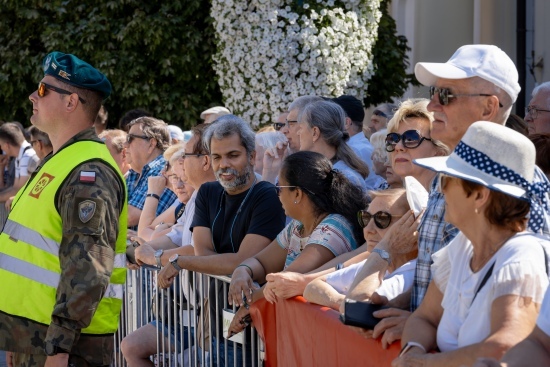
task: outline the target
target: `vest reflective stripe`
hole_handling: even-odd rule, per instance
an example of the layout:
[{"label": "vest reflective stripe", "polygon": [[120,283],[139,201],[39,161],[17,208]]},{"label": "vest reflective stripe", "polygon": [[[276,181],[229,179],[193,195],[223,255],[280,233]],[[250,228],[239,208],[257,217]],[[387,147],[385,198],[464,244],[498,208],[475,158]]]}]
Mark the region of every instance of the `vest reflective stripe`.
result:
[{"label": "vest reflective stripe", "polygon": [[57,287],[59,283],[60,276],[59,274],[45,269],[30,263],[5,254],[0,257],[0,268],[4,269],[13,273],[50,287],[58,288]]},{"label": "vest reflective stripe", "polygon": [[[109,152],[103,144],[90,141],[80,141],[64,148],[55,154],[40,170],[16,196],[5,230],[0,235],[0,278],[3,293],[11,297],[0,297],[0,311],[16,316],[20,316],[42,324],[49,325],[56,300],[56,291],[59,284],[61,271],[58,254],[63,231],[61,217],[55,206],[58,191],[64,181],[77,165],[89,161],[99,160],[113,167],[119,175],[121,183],[125,182]],[[116,241],[113,271],[103,297],[99,302],[89,326],[80,331],[84,334],[110,334],[116,331],[122,303],[123,290],[126,274],[125,260],[127,207],[125,203],[119,218],[119,231]],[[58,208],[62,211],[68,208]]]},{"label": "vest reflective stripe", "polygon": [[13,221],[8,219],[5,225],[3,232],[10,236],[10,239],[13,239],[25,242],[34,246],[55,256],[58,256],[59,250],[59,243],[43,236],[39,233],[31,229]]}]

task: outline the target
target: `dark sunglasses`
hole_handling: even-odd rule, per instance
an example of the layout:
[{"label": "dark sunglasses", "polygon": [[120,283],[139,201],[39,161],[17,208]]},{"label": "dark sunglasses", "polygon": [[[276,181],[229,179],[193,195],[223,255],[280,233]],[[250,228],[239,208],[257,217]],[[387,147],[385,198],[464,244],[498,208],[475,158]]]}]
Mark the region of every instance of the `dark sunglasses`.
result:
[{"label": "dark sunglasses", "polygon": [[374,219],[374,223],[378,228],[383,229],[388,228],[391,223],[393,217],[400,217],[403,215],[396,216],[392,216],[389,212],[380,211],[374,214],[375,215],[370,214],[367,210],[362,210],[357,213],[358,222],[362,228],[366,228],[371,219]]},{"label": "dark sunglasses", "polygon": [[146,140],[150,140],[152,138],[142,135],[137,135],[128,133],[127,136],[126,141],[129,145],[135,138]]},{"label": "dark sunglasses", "polygon": [[[448,105],[452,99],[461,96],[471,97],[480,96],[484,96],[489,97],[494,95],[492,94],[452,94],[449,89],[445,88],[438,88],[433,86],[429,88],[430,94],[430,99],[431,101],[436,93],[438,95],[439,103],[444,106]],[[499,100],[499,107],[503,107]]]},{"label": "dark sunglasses", "polygon": [[375,110],[373,113],[374,115],[386,118],[388,118],[388,116],[383,112],[379,110]]},{"label": "dark sunglasses", "polygon": [[279,130],[285,126],[285,123],[276,122],[272,124],[273,128],[277,131],[281,131]]},{"label": "dark sunglasses", "polygon": [[[44,97],[46,94],[46,90],[50,90],[58,93],[61,94],[67,95],[76,94],[75,92],[72,92],[47,84],[43,82],[39,82],[38,84],[37,93],[40,98]],[[78,95],[79,100],[83,103],[86,101],[79,96]]]},{"label": "dark sunglasses", "polygon": [[386,151],[389,152],[394,152],[395,148],[399,141],[402,141],[403,147],[410,149],[414,149],[421,145],[424,140],[432,141],[431,138],[422,137],[418,130],[406,130],[403,134],[393,133],[387,134],[385,139]]}]

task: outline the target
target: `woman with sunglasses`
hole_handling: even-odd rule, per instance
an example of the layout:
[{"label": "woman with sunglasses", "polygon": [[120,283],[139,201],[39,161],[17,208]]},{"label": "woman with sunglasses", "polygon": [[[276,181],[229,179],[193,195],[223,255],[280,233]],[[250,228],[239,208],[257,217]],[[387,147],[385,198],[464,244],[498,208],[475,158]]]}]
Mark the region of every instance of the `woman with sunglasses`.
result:
[{"label": "woman with sunglasses", "polygon": [[433,119],[433,114],[426,109],[430,100],[424,99],[410,99],[403,102],[388,125],[388,133],[385,139],[385,144],[386,150],[389,154],[393,171],[400,177],[412,176],[424,186],[430,192],[430,186],[435,176],[435,172],[418,166],[412,163],[414,159],[448,155],[449,151],[448,147],[435,139],[431,139],[431,132]]},{"label": "woman with sunglasses", "polygon": [[[254,281],[261,284],[265,283],[267,274],[285,271],[304,273],[312,270],[341,254],[351,251],[363,242],[362,230],[357,222],[356,213],[364,207],[365,199],[360,188],[352,184],[341,172],[334,170],[330,161],[322,155],[314,152],[301,151],[288,156],[285,160],[282,167],[277,188],[280,200],[287,216],[294,218],[269,246],[257,255],[242,262],[233,273],[228,298],[229,302],[235,305],[243,305],[264,296],[272,303],[276,298],[269,285],[252,294]],[[244,318],[248,312],[242,306],[234,321]],[[247,297],[243,301],[243,294]]]},{"label": "woman with sunglasses", "polygon": [[[370,192],[372,200],[368,208],[358,213],[358,220],[363,229],[364,237],[367,242],[368,251],[371,252],[381,240],[390,228],[410,209],[404,189],[389,189],[389,190]],[[412,246],[405,252],[398,248],[392,248],[388,251],[391,261],[384,270],[380,271],[383,275],[383,281],[379,278],[375,281],[371,282],[369,288],[365,290],[371,296],[375,291],[380,297],[385,297],[388,301],[407,290],[412,286],[417,254],[417,246]],[[307,285],[304,291],[304,297],[310,302],[326,306],[338,310],[345,298],[346,293],[367,259],[360,262],[316,279]]]},{"label": "woman with sunglasses", "polygon": [[[550,206],[546,196],[550,189],[546,183],[535,182],[535,148],[528,138],[504,126],[480,120],[470,126],[450,157],[438,157],[415,160],[416,164],[439,173],[440,181],[438,185],[444,194],[446,203],[445,220],[454,225],[461,231],[449,245],[434,254],[432,269],[433,279],[420,306],[408,319],[402,335],[402,354],[391,365],[395,367],[414,366],[471,366],[478,357],[491,357],[500,359],[507,350],[525,338],[533,329],[548,282],[548,260],[550,245],[547,237],[526,231],[527,225],[535,232],[540,230],[545,212]],[[442,352],[434,354],[428,352],[437,348]]]}]

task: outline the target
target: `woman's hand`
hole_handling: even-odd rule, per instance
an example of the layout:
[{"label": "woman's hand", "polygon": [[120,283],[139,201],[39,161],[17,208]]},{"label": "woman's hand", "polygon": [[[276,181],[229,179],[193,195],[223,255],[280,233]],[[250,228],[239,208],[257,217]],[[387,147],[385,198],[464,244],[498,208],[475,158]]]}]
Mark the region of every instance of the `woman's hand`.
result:
[{"label": "woman's hand", "polygon": [[243,297],[246,297],[248,303],[252,303],[252,293],[257,287],[253,284],[253,280],[250,275],[248,268],[244,266],[238,266],[234,271],[232,275],[228,295],[228,300],[229,304],[242,307],[244,304]]},{"label": "woman's hand", "polygon": [[241,307],[235,314],[229,327],[228,332],[227,338],[228,338],[240,332],[246,328],[251,322],[249,308]]},{"label": "woman's hand", "polygon": [[148,177],[148,188],[147,192],[149,193],[156,194],[160,196],[167,185],[167,180],[164,176],[160,175],[161,176],[152,176]]},{"label": "woman's hand", "polygon": [[381,242],[385,244],[384,249],[391,253],[398,254],[407,254],[418,248],[418,233],[417,231],[423,212],[415,219],[412,209],[401,217],[388,231]]},{"label": "woman's hand", "polygon": [[179,274],[179,272],[171,263],[167,263],[158,274],[157,280],[158,284],[159,287],[164,289],[169,287],[171,286],[173,282],[175,277]]},{"label": "woman's hand", "polygon": [[413,347],[410,352],[409,352],[404,355],[399,357],[392,362],[392,367],[422,367],[427,366],[429,355],[421,350],[420,348]]},{"label": "woman's hand", "polygon": [[272,303],[272,304],[277,302],[276,289],[276,285],[272,282],[268,282],[264,287],[263,289],[264,297],[268,302]]},{"label": "woman's hand", "polygon": [[277,273],[272,273],[267,275],[266,278],[267,284],[270,285],[271,289],[278,298],[285,299],[289,298],[300,295],[299,296],[303,295],[304,290],[308,283],[305,279],[304,275],[299,273],[293,272],[281,272]]}]

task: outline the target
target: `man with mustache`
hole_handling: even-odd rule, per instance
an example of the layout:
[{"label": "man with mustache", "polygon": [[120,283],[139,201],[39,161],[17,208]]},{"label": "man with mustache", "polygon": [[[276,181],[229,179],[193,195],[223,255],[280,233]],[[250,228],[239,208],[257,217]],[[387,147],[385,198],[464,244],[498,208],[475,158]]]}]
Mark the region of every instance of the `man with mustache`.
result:
[{"label": "man with mustache", "polygon": [[[211,162],[217,181],[202,184],[198,192],[195,203],[195,215],[190,228],[193,233],[194,250],[195,256],[173,255],[159,274],[158,280],[161,287],[168,287],[181,269],[216,275],[230,275],[242,261],[258,253],[274,240],[285,224],[285,215],[273,185],[265,181],[259,181],[254,174],[255,146],[255,135],[248,123],[233,115],[226,115],[219,118],[206,129],[203,138],[203,143],[209,152]],[[214,299],[217,295],[219,305],[223,304],[223,285],[216,289],[213,280],[210,285],[210,320],[216,320],[215,312],[218,312],[218,318],[222,321],[222,307],[215,308],[216,303]],[[224,366],[224,342],[216,339],[215,322],[211,322],[213,360],[216,361],[217,348],[219,343],[220,363]],[[228,366],[233,364],[233,347],[228,347]],[[240,345],[237,351],[238,362],[242,356]],[[223,335],[220,322],[219,335]]]}]

